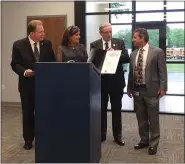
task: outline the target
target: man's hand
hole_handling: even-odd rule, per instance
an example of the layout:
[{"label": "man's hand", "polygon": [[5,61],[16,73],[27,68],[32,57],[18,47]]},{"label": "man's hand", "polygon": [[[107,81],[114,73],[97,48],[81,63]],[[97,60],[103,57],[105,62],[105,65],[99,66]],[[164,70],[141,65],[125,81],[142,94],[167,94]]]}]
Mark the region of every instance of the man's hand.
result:
[{"label": "man's hand", "polygon": [[27,77],[31,77],[35,75],[35,72],[30,69],[28,69],[25,71],[25,75],[23,76]]},{"label": "man's hand", "polygon": [[160,88],[158,92],[159,98],[163,97],[166,93],[166,91],[161,89]]},{"label": "man's hand", "polygon": [[131,99],[132,97],[132,91],[129,89],[127,89],[127,94]]}]

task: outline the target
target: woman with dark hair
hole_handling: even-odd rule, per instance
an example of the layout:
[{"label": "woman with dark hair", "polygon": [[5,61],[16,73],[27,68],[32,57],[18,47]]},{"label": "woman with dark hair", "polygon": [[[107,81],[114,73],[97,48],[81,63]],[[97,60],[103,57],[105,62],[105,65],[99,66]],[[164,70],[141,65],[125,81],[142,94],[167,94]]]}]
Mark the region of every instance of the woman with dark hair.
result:
[{"label": "woman with dark hair", "polygon": [[86,62],[88,58],[87,51],[86,52],[86,47],[82,44],[79,43],[80,37],[80,31],[79,27],[75,26],[69,26],[64,32],[62,40],[60,45],[57,50],[57,61],[60,62]]}]

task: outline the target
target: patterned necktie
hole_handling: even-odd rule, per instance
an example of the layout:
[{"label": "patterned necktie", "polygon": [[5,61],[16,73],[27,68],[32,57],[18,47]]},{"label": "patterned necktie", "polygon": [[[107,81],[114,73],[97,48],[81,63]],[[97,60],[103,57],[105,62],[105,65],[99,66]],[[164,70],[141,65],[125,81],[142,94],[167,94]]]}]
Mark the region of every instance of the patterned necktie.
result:
[{"label": "patterned necktie", "polygon": [[34,46],[34,52],[37,63],[39,60],[39,55],[40,57],[39,52],[37,47],[37,43],[35,41]]},{"label": "patterned necktie", "polygon": [[135,82],[138,84],[142,84],[143,82],[143,53],[144,49],[140,49],[138,58],[137,62],[136,71],[136,77]]},{"label": "patterned necktie", "polygon": [[105,50],[107,50],[109,48],[108,43],[107,41],[105,44]]}]

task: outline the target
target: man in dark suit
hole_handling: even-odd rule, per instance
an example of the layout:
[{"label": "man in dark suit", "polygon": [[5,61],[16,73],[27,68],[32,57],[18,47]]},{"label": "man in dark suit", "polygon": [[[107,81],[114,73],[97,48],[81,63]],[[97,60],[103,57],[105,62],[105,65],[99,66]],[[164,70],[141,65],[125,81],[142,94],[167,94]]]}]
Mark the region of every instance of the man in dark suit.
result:
[{"label": "man in dark suit", "polygon": [[122,51],[119,62],[117,68],[116,73],[112,75],[110,74],[101,76],[101,134],[101,139],[102,141],[106,140],[107,126],[107,109],[109,97],[110,97],[111,108],[112,114],[112,125],[114,140],[118,145],[122,146],[125,144],[122,140],[122,129],[121,112],[122,104],[123,90],[125,86],[125,82],[124,73],[123,69],[122,64],[127,63],[129,63],[129,57],[128,52],[125,48],[125,45],[123,40],[112,38],[112,28],[111,24],[101,24],[99,28],[99,32],[102,37],[101,39],[95,41],[90,44],[90,48],[102,49],[107,50],[122,50]]},{"label": "man in dark suit", "polygon": [[141,28],[135,30],[133,34],[133,40],[132,38],[133,44],[139,48],[132,52],[130,56],[130,64],[127,93],[130,98],[133,94],[134,104],[134,108],[138,122],[139,130],[139,134],[141,139],[139,143],[134,146],[135,149],[140,149],[149,146],[148,154],[153,155],[157,153],[157,147],[159,143],[160,136],[159,119],[159,98],[165,95],[167,88],[167,71],[164,51],[160,48],[154,47],[148,44],[149,37],[146,29]]},{"label": "man in dark suit", "polygon": [[45,40],[44,37],[44,30],[42,22],[38,20],[33,20],[28,24],[27,31],[29,36],[13,43],[11,66],[13,71],[19,75],[19,82],[18,89],[20,93],[21,102],[22,106],[23,120],[23,137],[25,141],[24,147],[27,151],[28,150],[32,148],[32,143],[34,139],[35,134],[34,133],[34,78],[35,74],[34,67],[34,63],[37,62],[51,62],[55,61],[55,56],[53,51],[51,42],[49,40]]}]

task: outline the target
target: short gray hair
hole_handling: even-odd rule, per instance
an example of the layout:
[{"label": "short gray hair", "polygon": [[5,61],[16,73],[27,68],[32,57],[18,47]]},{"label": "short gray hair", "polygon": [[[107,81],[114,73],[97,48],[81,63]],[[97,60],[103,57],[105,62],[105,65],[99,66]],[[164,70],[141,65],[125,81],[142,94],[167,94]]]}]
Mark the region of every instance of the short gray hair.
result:
[{"label": "short gray hair", "polygon": [[36,30],[36,26],[39,25],[43,25],[42,21],[38,20],[33,20],[29,22],[27,28],[27,32],[29,36],[30,32],[34,32]]},{"label": "short gray hair", "polygon": [[111,26],[111,24],[109,23],[103,23],[105,24],[101,24],[99,27],[99,31],[101,32],[103,28],[108,27],[106,26]]}]

